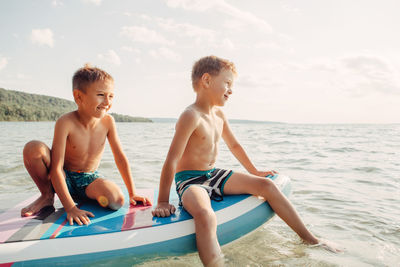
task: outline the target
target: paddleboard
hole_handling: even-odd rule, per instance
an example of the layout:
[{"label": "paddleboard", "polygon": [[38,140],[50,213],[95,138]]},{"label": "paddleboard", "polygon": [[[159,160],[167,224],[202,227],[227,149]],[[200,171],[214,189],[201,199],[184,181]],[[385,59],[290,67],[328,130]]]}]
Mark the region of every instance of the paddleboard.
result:
[{"label": "paddleboard", "polygon": [[[88,264],[100,264],[108,261],[128,258],[134,261],[167,256],[181,255],[196,251],[195,235],[193,218],[182,208],[178,206],[178,198],[175,191],[171,191],[170,200],[177,208],[176,213],[170,217],[162,218],[153,217],[151,213],[153,207],[143,206],[131,206],[127,203],[117,211],[102,208],[96,202],[86,202],[78,204],[80,208],[94,213],[95,217],[91,219],[91,224],[83,226],[74,225],[70,226],[66,219],[66,214],[58,201],[55,206],[60,208],[53,208],[45,209],[38,215],[24,218],[20,217],[20,209],[33,201],[37,196],[27,200],[0,215],[0,266],[80,266]],[[252,231],[270,219],[275,214],[268,204],[261,198],[249,195],[224,196],[223,202],[212,201],[212,206],[216,214],[218,223],[217,230],[218,239],[221,245],[228,243]],[[285,195],[289,194],[291,189],[289,177],[282,175],[271,177]],[[138,189],[139,193],[148,197],[154,204],[157,199],[158,191],[153,189]]]}]

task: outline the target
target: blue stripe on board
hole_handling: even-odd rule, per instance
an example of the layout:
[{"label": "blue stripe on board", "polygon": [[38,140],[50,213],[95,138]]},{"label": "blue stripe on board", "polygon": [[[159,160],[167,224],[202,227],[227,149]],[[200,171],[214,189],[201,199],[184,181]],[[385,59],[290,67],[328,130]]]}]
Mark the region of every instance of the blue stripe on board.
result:
[{"label": "blue stripe on board", "polygon": [[[126,215],[129,209],[130,205],[127,200],[122,207],[116,211],[110,210],[112,209],[103,208],[95,201],[89,201],[84,203],[78,208],[92,212],[96,217],[90,218],[91,222],[89,225],[78,226],[75,221],[73,226],[68,223],[63,226],[61,230],[57,233],[56,238],[69,237],[82,236],[100,234],[115,232],[120,232],[122,228],[124,221]],[[49,239],[58,228],[66,219],[66,213],[64,213],[42,236],[40,239]],[[129,199],[128,193],[125,189],[125,199]]]},{"label": "blue stripe on board", "polygon": [[64,212],[48,229],[40,238],[41,239],[49,239],[50,237],[66,219],[66,213]]},{"label": "blue stripe on board", "polygon": [[116,211],[112,211],[103,208],[99,206],[95,209],[91,208],[94,206],[86,207],[82,205],[81,209],[89,211],[95,214],[95,218],[90,218],[91,222],[89,225],[77,226],[76,224],[71,226],[68,222],[60,231],[57,236],[57,238],[68,237],[72,236],[74,237],[79,236],[92,235],[102,233],[107,233],[119,231],[121,230],[124,220],[125,215],[128,210],[128,206],[122,207]]},{"label": "blue stripe on board", "polygon": [[[96,215],[91,220],[91,224],[87,225],[79,226],[75,223],[72,226],[67,223],[60,229],[55,238],[81,236],[117,232],[121,231],[125,216],[129,208],[129,204],[126,200],[123,207],[116,211],[111,211],[113,210],[103,208],[94,201],[81,204],[80,209],[89,211]],[[178,208],[176,214],[172,216],[164,218],[153,218],[151,226],[155,226],[172,223],[180,221],[187,220],[192,218],[186,211]],[[40,239],[49,239],[66,219],[66,212],[58,218],[54,224],[42,235]],[[179,202],[175,192],[171,190],[171,203],[176,205]],[[125,199],[129,199],[127,191],[125,193]],[[154,199],[157,199],[157,191],[155,193]]]},{"label": "blue stripe on board", "polygon": [[[56,237],[58,238],[63,237],[80,236],[89,235],[119,231],[122,227],[125,215],[129,207],[127,203],[117,211],[112,211],[109,209],[105,209],[100,206],[96,203],[85,203],[79,208],[81,209],[89,211],[95,214],[95,218],[91,218],[91,224],[87,225],[79,226],[75,223],[71,226],[68,222],[60,229]],[[40,239],[49,239],[58,228],[66,219],[67,216],[65,212],[42,236]]]}]

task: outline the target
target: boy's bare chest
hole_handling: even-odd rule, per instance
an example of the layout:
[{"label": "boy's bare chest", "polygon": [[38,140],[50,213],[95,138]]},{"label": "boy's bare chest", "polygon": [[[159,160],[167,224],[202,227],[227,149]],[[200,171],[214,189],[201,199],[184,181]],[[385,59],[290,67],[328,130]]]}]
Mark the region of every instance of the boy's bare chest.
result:
[{"label": "boy's bare chest", "polygon": [[77,130],[70,134],[67,139],[67,149],[78,154],[86,153],[90,154],[95,153],[95,154],[103,151],[107,135],[106,131],[87,131]]},{"label": "boy's bare chest", "polygon": [[222,134],[223,128],[223,122],[221,119],[217,118],[215,119],[203,119],[200,124],[198,128],[196,130],[196,136],[201,140],[198,140],[204,143],[214,144],[214,143],[218,142]]}]

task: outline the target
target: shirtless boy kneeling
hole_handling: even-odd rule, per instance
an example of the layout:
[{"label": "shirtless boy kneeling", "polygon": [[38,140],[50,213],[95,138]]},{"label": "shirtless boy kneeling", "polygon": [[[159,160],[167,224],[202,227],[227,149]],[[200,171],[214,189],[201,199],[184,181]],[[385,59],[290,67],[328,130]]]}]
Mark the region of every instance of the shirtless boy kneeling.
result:
[{"label": "shirtless boy kneeling", "polygon": [[74,221],[80,225],[90,223],[89,216],[94,217],[93,213],[77,208],[74,199],[88,198],[97,200],[101,206],[117,210],[124,204],[124,196],[121,190],[114,182],[104,179],[97,171],[105,146],[106,139],[108,139],[116,164],[128,191],[131,204],[136,205],[137,200],[146,205],[151,205],[150,201],[146,198],[136,194],[129,163],[122,149],[117,133],[114,118],[106,112],[111,108],[114,95],[114,80],[107,72],[95,67],[86,66],[75,72],[72,80],[73,86],[73,97],[79,109],[61,116],[56,123],[51,151],[42,141],[31,141],[25,145],[23,153],[24,161],[27,170],[40,191],[41,195],[37,200],[21,210],[21,216],[28,216],[36,214],[43,208],[54,204],[54,192],[57,194],[67,214],[68,221],[72,225]]},{"label": "shirtless boy kneeling", "polygon": [[[337,251],[334,247],[322,242],[313,235],[306,227],[290,202],[280,191],[271,179],[264,178],[268,175],[273,175],[276,171],[259,171],[253,164],[242,147],[236,139],[223,112],[219,107],[224,106],[232,92],[233,81],[236,74],[235,66],[232,62],[213,56],[202,58],[195,63],[192,70],[192,85],[197,96],[195,102],[184,110],[177,122],[174,136],[162,170],[159,188],[158,204],[153,212],[154,216],[164,217],[169,216],[175,212],[175,207],[169,203],[169,194],[172,181],[175,176],[176,189],[183,206],[194,218],[197,247],[201,261],[206,266],[218,266],[223,265],[223,259],[216,233],[217,226],[216,217],[211,205],[210,199],[217,199],[229,194],[251,194],[261,196],[266,199],[275,212],[308,244],[320,244],[333,251]],[[218,142],[222,137],[230,150],[248,172],[249,174],[214,168],[218,151]]]}]

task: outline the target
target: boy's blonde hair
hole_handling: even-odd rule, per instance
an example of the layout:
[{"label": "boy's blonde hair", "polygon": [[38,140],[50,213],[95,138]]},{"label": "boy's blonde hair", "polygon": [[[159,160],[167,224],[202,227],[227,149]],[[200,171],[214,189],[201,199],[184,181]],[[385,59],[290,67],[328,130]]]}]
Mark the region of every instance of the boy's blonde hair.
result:
[{"label": "boy's blonde hair", "polygon": [[83,92],[86,92],[86,88],[91,84],[98,81],[104,81],[104,82],[108,81],[112,82],[114,81],[111,75],[104,71],[96,67],[93,67],[89,64],[85,64],[85,66],[77,70],[74,74],[72,80],[72,90],[77,89]]},{"label": "boy's blonde hair", "polygon": [[202,58],[195,62],[192,69],[192,76],[191,74],[193,88],[195,88],[197,84],[197,83],[203,75],[203,74],[207,73],[214,76],[219,74],[219,72],[223,69],[227,69],[231,70],[234,75],[237,75],[236,68],[233,62],[211,55],[212,56],[207,56]]}]

